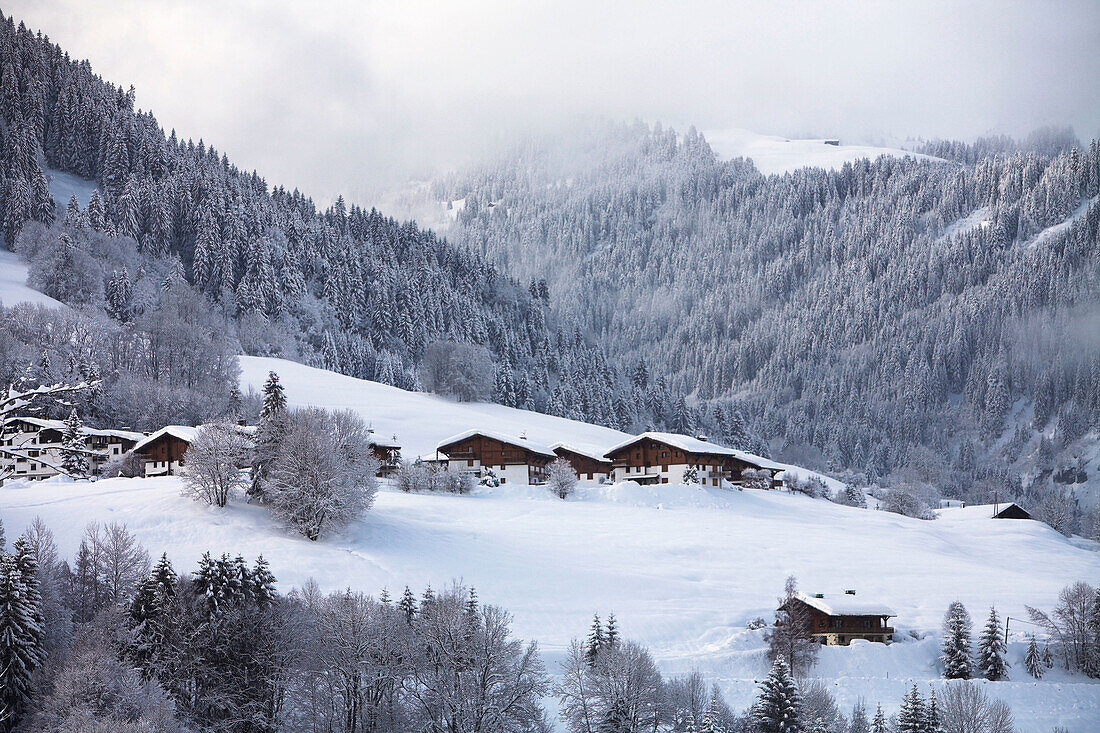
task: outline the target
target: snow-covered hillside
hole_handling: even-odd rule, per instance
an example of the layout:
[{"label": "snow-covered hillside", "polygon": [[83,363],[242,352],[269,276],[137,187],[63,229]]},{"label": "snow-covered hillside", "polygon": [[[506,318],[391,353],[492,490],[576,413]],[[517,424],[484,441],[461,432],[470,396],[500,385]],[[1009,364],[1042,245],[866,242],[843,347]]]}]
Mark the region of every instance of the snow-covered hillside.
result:
[{"label": "snow-covered hillside", "polygon": [[379,435],[387,437],[395,436],[406,459],[433,453],[441,440],[469,429],[484,429],[516,435],[525,434],[532,442],[547,445],[564,440],[579,448],[601,452],[631,437],[620,431],[563,418],[486,403],[461,403],[427,393],[410,392],[384,384],[358,379],[280,359],[241,356],[241,391],[260,390],[270,371],[276,371],[284,385],[290,406],[312,405],[333,409],[350,409],[360,413]]},{"label": "snow-covered hillside", "polygon": [[49,307],[65,307],[62,303],[27,286],[26,282],[28,271],[26,264],[16,253],[0,250],[0,304],[10,306],[19,303],[28,303],[39,304]]},{"label": "snow-covered hillside", "polygon": [[874,159],[882,155],[908,156],[930,160],[942,159],[894,148],[859,145],[827,145],[825,139],[794,139],[757,133],[741,129],[715,129],[705,131],[703,135],[720,160],[728,160],[739,157],[750,158],[760,172],[766,175],[787,173],[802,167],[815,167],[827,169],[839,169],[846,163],[865,158]]},{"label": "snow-covered hillside", "polygon": [[[550,445],[563,441],[575,448],[599,455],[634,436],[617,430],[559,417],[487,403],[462,403],[427,393],[411,392],[376,382],[359,379],[281,359],[241,356],[241,390],[259,392],[270,371],[276,372],[284,386],[291,406],[317,406],[332,409],[350,409],[359,413],[379,435],[396,439],[406,459],[433,454],[440,441],[467,430],[478,429],[527,437],[533,444]],[[833,491],[844,487],[841,481],[794,465],[774,462],[784,470],[803,478],[818,477]]]},{"label": "snow-covered hillside", "polygon": [[55,170],[48,170],[47,175],[49,179],[49,190],[59,211],[63,213],[72,196],[76,196],[81,207],[86,209],[92,193],[97,187],[94,181],[87,180],[73,174]]},{"label": "snow-covered hillside", "polygon": [[[666,671],[681,672],[696,666],[720,682],[734,705],[747,706],[764,671],[762,632],[745,629],[754,616],[770,618],[785,577],[793,572],[807,591],[855,588],[860,596],[898,609],[896,643],[888,647],[869,643],[823,650],[816,674],[835,680],[837,697],[847,706],[860,695],[894,709],[911,680],[937,680],[935,631],[949,602],[960,598],[979,621],[992,603],[1003,616],[1024,617],[1024,604],[1050,608],[1063,584],[1100,577],[1100,553],[1076,546],[1038,522],[1019,520],[921,521],[881,512],[854,509],[783,492],[735,491],[678,486],[585,487],[564,503],[541,488],[480,489],[472,496],[413,494],[383,490],[370,514],[343,533],[314,543],[280,529],[263,509],[237,499],[219,511],[180,496],[178,478],[70,482],[10,483],[0,493],[0,510],[9,538],[38,514],[56,531],[62,553],[72,556],[86,521],[124,521],[154,554],[166,550],[180,567],[190,567],[205,550],[268,557],[284,591],[312,576],[327,590],[351,586],[368,590],[439,587],[457,579],[477,587],[480,597],[512,610],[518,635],[539,640],[552,668],[570,638],[584,634],[594,612],[616,614],[625,633],[649,645]],[[990,692],[1012,702],[1021,730],[1046,730],[1059,721],[1081,731],[1082,720],[1100,724],[1100,685],[1054,673],[1040,684],[1029,680],[1020,662],[1024,626],[1013,626],[1012,681],[990,685]]]}]

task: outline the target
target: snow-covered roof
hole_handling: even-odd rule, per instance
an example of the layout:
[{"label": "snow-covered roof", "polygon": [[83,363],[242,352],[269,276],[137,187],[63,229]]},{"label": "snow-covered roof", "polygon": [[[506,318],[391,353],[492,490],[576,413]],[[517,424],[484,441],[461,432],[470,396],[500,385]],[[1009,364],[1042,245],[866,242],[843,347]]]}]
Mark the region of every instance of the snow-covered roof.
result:
[{"label": "snow-covered roof", "polygon": [[193,441],[199,429],[199,427],[179,425],[168,425],[151,434],[135,446],[133,450],[137,452],[166,434],[188,443]]},{"label": "snow-covered roof", "polygon": [[[151,434],[135,446],[133,450],[137,452],[164,435],[169,435],[185,442],[189,443],[193,442],[199,430],[210,424],[205,424],[200,426],[168,425]],[[238,434],[252,440],[257,430],[257,425],[232,425],[233,430]]]},{"label": "snow-covered roof", "polygon": [[[856,595],[844,592],[824,594],[810,594],[799,591],[796,597],[808,605],[828,615],[835,616],[845,615],[856,616],[897,616],[893,609],[883,604],[861,599]],[[824,596],[818,599],[817,595]]]},{"label": "snow-covered roof", "polygon": [[786,466],[756,455],[741,450],[730,448],[696,437],[680,434],[649,431],[641,434],[608,449],[607,454],[611,453],[645,439],[649,439],[664,443],[690,453],[730,456],[759,467],[774,470],[784,470]]},{"label": "snow-covered roof", "polygon": [[[136,441],[140,441],[145,438],[145,433],[124,430],[108,429],[98,429],[85,426],[81,426],[81,433],[90,436],[114,437]],[[66,430],[66,421],[26,416],[16,416],[7,420],[6,424],[18,421],[24,422],[42,429],[53,429],[61,431]]]},{"label": "snow-covered roof", "polygon": [[384,448],[400,449],[401,446],[397,443],[395,435],[392,439],[385,438],[377,435],[371,430],[369,440],[371,445]]},{"label": "snow-covered roof", "polygon": [[554,443],[549,446],[550,450],[555,452],[559,449],[577,454],[599,462],[608,463],[610,462],[603,453],[591,448],[584,448],[571,444],[559,441]]},{"label": "snow-covered roof", "polygon": [[548,447],[534,443],[523,437],[498,432],[479,429],[471,429],[455,435],[439,442],[436,450],[443,450],[447,446],[474,436],[479,435],[528,450],[532,452],[552,458],[556,457],[555,453]]}]

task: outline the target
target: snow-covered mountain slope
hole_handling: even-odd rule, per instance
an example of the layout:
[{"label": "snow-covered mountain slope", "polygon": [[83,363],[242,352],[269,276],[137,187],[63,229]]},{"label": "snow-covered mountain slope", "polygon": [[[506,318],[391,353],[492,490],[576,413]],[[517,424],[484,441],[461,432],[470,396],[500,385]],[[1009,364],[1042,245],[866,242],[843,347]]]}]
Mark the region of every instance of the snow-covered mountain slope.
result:
[{"label": "snow-covered mountain slope", "polygon": [[1092,197],[1081,202],[1081,204],[1063,221],[1048,227],[1039,233],[1032,239],[1025,246],[1034,247],[1042,246],[1070,228],[1076,221],[1085,215],[1090,207],[1100,202],[1100,197]]},{"label": "snow-covered mountain slope", "polygon": [[[262,357],[241,356],[241,390],[260,390],[270,371],[276,372],[285,388],[290,406],[316,406],[331,409],[350,409],[358,412],[379,435],[396,439],[407,459],[431,454],[442,440],[471,429],[479,429],[514,435],[525,435],[533,444],[550,445],[561,442],[597,455],[633,437],[618,430],[559,417],[487,403],[462,403],[427,393],[411,392],[376,382],[359,379],[281,359]],[[794,465],[774,462],[783,469],[804,478],[819,477],[832,492],[843,487],[843,483],[832,478]]]},{"label": "snow-covered mountain slope", "polygon": [[601,452],[631,437],[626,433],[573,420],[487,403],[462,403],[427,393],[410,392],[388,385],[355,378],[281,359],[241,356],[241,390],[247,392],[250,387],[259,392],[270,371],[276,372],[285,388],[290,406],[317,406],[332,409],[350,409],[359,413],[378,434],[387,437],[395,436],[406,459],[433,453],[441,440],[469,429],[483,429],[516,435],[524,434],[534,443],[545,445],[565,441],[583,449]]},{"label": "snow-covered mountain slope", "polygon": [[[1065,583],[1100,577],[1100,553],[1074,545],[1041,523],[1027,520],[921,521],[882,512],[854,509],[779,491],[730,491],[680,486],[583,487],[564,503],[537,486],[481,489],[469,496],[412,494],[383,489],[370,513],[343,533],[312,543],[277,526],[262,507],[250,506],[239,496],[221,511],[180,496],[178,478],[70,482],[10,483],[0,491],[0,513],[10,538],[38,514],[55,530],[62,553],[72,558],[86,521],[124,521],[154,555],[166,550],[180,569],[192,568],[204,550],[267,556],[284,592],[312,576],[328,591],[352,586],[372,592],[443,586],[455,579],[476,586],[480,597],[514,612],[516,633],[539,641],[552,669],[571,638],[585,634],[593,613],[615,613],[625,634],[650,646],[664,669],[678,673],[696,666],[719,681],[735,706],[747,706],[764,671],[762,632],[745,628],[755,616],[770,619],[785,576],[795,574],[806,592],[857,588],[858,597],[896,608],[896,644],[824,648],[816,673],[837,682],[833,689],[845,706],[861,695],[894,710],[911,681],[936,682],[937,629],[948,603],[962,599],[979,623],[992,603],[1003,617],[1025,618],[1024,604],[1050,608]],[[1011,681],[990,685],[991,694],[1011,701],[1020,730],[1049,730],[1054,723],[1100,722],[1100,685],[1056,672],[1038,684],[1025,675],[1021,662],[1025,626],[1012,626]]]},{"label": "snow-covered mountain slope", "polygon": [[49,191],[54,200],[58,210],[63,214],[72,196],[75,195],[81,207],[86,208],[92,193],[97,187],[94,181],[87,180],[73,174],[51,169],[47,171]]},{"label": "snow-covered mountain slope", "polygon": [[0,250],[0,304],[7,306],[24,303],[40,304],[49,307],[67,307],[58,301],[29,287],[26,283],[28,271],[27,265],[16,253]]},{"label": "snow-covered mountain slope", "polygon": [[859,145],[828,145],[825,139],[791,139],[779,136],[765,135],[741,129],[715,129],[705,131],[703,135],[720,160],[728,160],[739,157],[750,158],[760,172],[766,175],[787,173],[803,167],[815,167],[827,169],[839,169],[846,163],[865,158],[874,159],[882,155],[908,156],[929,160],[943,160],[934,157],[893,148]]}]

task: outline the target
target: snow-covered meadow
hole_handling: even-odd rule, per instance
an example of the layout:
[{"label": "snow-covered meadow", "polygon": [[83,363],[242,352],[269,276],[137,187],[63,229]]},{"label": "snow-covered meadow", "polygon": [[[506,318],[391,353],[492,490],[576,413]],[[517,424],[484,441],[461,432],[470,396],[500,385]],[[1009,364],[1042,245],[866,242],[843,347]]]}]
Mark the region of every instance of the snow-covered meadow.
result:
[{"label": "snow-covered meadow", "polygon": [[[839,702],[849,704],[859,696],[894,709],[911,680],[938,682],[936,629],[949,602],[962,599],[979,625],[993,603],[1002,616],[1025,617],[1024,604],[1049,608],[1065,583],[1100,576],[1100,553],[1063,538],[1041,523],[1026,520],[920,521],[882,512],[855,509],[780,491],[733,491],[686,486],[586,486],[564,503],[539,486],[480,489],[470,496],[409,494],[385,488],[366,517],[341,533],[312,543],[277,526],[263,508],[247,505],[240,496],[221,511],[181,497],[176,477],[73,482],[9,483],[0,493],[0,513],[10,536],[39,515],[56,531],[63,554],[72,556],[87,521],[124,521],[154,555],[166,550],[180,569],[192,567],[204,550],[267,556],[284,591],[313,576],[325,589],[356,588],[398,594],[407,583],[418,592],[428,583],[437,588],[456,580],[476,586],[480,597],[514,612],[516,634],[538,640],[552,669],[571,638],[585,634],[593,613],[615,613],[625,634],[648,644],[667,673],[698,668],[720,683],[734,705],[747,706],[764,671],[762,631],[748,631],[746,623],[759,615],[769,620],[786,575],[795,574],[807,592],[854,588],[862,596],[897,608],[895,645],[864,644],[824,649],[814,673],[835,682]],[[1100,724],[1100,684],[1053,673],[1039,684],[1027,677],[1020,662],[1026,626],[1012,626],[1011,681],[991,684],[991,692],[1011,702],[1022,730],[1046,730],[1059,721],[1079,731],[1083,721]]]},{"label": "snow-covered meadow", "polygon": [[719,159],[728,160],[739,157],[751,159],[756,168],[765,175],[782,174],[802,168],[810,167],[839,170],[845,163],[851,163],[861,159],[875,159],[882,155],[911,157],[925,160],[942,161],[942,159],[897,148],[863,145],[827,144],[825,139],[796,139],[761,134],[747,130],[734,128],[705,130],[703,134]]}]

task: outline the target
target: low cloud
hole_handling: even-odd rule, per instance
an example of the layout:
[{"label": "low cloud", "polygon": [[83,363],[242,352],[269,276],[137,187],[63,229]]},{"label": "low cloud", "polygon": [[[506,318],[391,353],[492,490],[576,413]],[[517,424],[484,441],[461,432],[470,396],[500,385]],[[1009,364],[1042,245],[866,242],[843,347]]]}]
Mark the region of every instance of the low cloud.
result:
[{"label": "low cloud", "polygon": [[202,137],[244,167],[256,169],[271,182],[298,187],[324,203],[339,193],[366,204],[380,189],[461,163],[525,132],[549,130],[587,116],[666,121],[680,127],[741,127],[772,134],[838,136],[854,142],[889,142],[912,137],[972,137],[990,132],[1021,134],[1043,124],[1072,125],[1082,138],[1100,137],[1100,55],[1094,46],[1100,6],[1093,2],[1039,3],[877,3],[692,2],[681,3],[477,0],[444,4],[419,0],[307,3],[121,0],[110,4],[71,0],[17,0],[4,10],[47,33],[73,56],[90,59],[97,72],[117,83],[137,86],[139,103],[184,137]]}]

